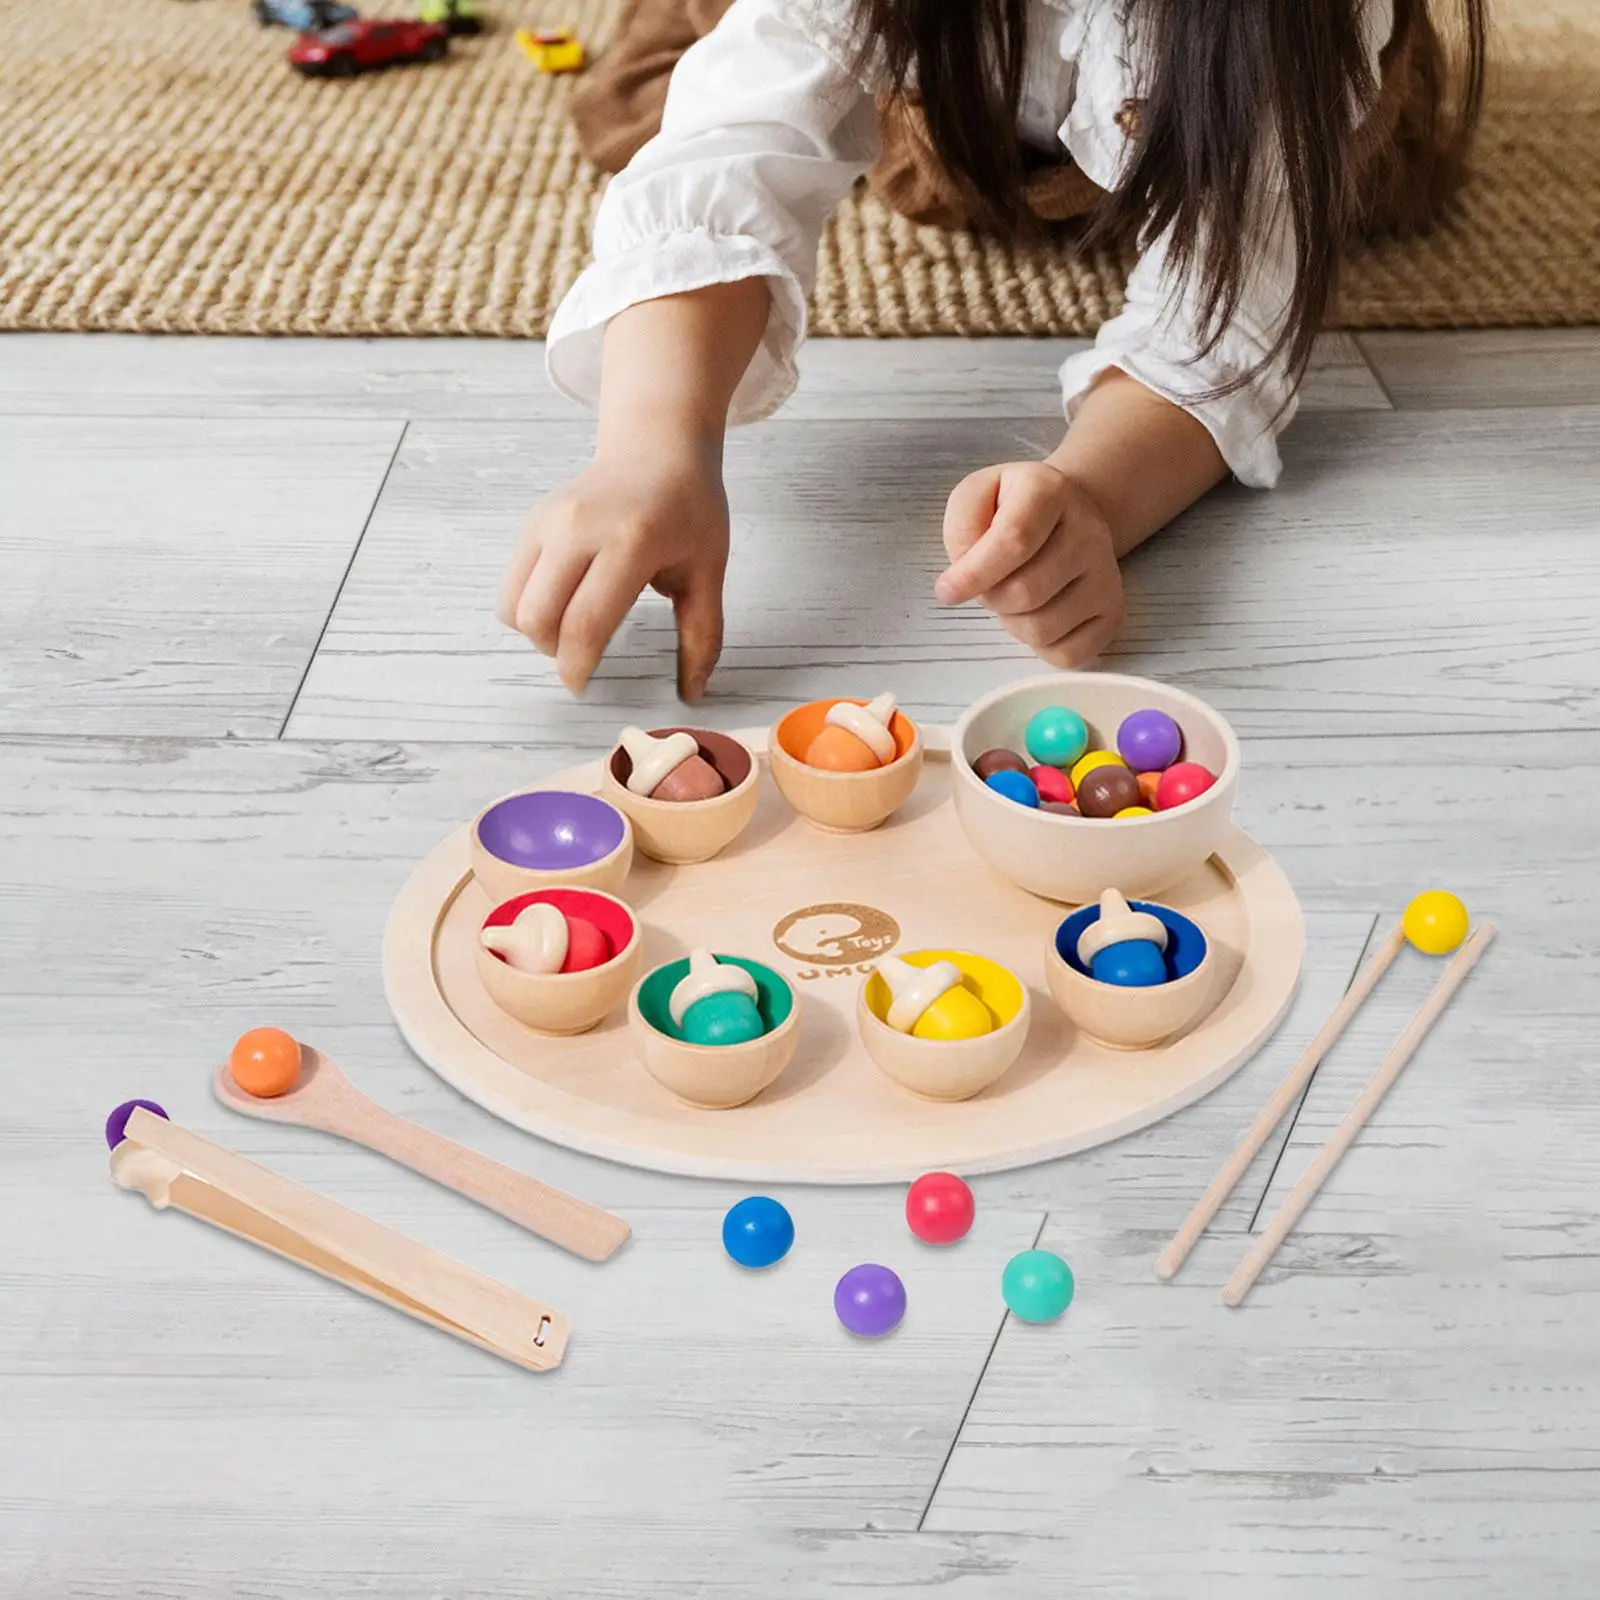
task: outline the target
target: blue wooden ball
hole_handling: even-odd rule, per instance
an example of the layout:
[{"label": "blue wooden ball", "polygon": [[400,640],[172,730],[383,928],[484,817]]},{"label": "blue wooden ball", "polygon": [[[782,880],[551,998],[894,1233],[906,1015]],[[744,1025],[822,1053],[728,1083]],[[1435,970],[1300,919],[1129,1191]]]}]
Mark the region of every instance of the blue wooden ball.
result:
[{"label": "blue wooden ball", "polygon": [[1163,951],[1152,940],[1135,939],[1113,944],[1098,952],[1091,961],[1090,970],[1092,977],[1100,982],[1119,987],[1150,987],[1165,983],[1169,976]]},{"label": "blue wooden ball", "polygon": [[1027,774],[1007,769],[1003,769],[992,773],[984,782],[992,789],[1006,798],[1030,808],[1038,808],[1040,801],[1038,789]]},{"label": "blue wooden ball", "polygon": [[728,1255],[741,1266],[758,1269],[773,1265],[787,1254],[793,1243],[795,1230],[791,1216],[780,1202],[765,1196],[750,1196],[736,1203],[726,1213],[722,1227],[722,1240]]}]

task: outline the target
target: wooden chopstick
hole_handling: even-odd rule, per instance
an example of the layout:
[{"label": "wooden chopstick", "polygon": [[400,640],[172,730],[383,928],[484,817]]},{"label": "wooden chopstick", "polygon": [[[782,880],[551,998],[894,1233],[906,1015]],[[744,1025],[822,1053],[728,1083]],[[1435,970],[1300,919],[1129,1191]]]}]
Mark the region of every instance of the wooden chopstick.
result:
[{"label": "wooden chopstick", "polygon": [[1333,1169],[1386,1095],[1429,1031],[1488,946],[1495,933],[1492,924],[1482,922],[1456,954],[1430,994],[1395,1043],[1381,1065],[1285,1201],[1266,1231],[1258,1238],[1224,1288],[1222,1299],[1230,1308],[1239,1306]]},{"label": "wooden chopstick", "polygon": [[1154,1271],[1164,1281],[1173,1277],[1287,1111],[1302,1092],[1324,1058],[1407,941],[1398,921],[1359,973],[1301,1057],[1241,1140],[1157,1261]]}]

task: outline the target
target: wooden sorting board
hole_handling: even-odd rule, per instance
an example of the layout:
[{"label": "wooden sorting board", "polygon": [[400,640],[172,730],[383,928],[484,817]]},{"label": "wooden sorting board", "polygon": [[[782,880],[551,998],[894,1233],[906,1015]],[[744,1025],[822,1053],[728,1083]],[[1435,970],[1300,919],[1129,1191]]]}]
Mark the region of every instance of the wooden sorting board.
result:
[{"label": "wooden sorting board", "polygon": [[[801,1010],[801,1045],[786,1072],[754,1102],[728,1111],[692,1109],[647,1075],[634,1051],[624,1008],[581,1037],[541,1037],[489,1002],[474,972],[473,942],[491,903],[470,875],[467,825],[453,833],[416,868],[393,906],[382,960],[389,1003],[404,1037],[422,1060],[460,1092],[514,1125],[563,1145],[645,1168],[696,1176],[841,1184],[902,1181],[941,1167],[969,1174],[1013,1168],[1095,1146],[1167,1116],[1218,1086],[1270,1037],[1294,997],[1305,934],[1297,898],[1279,867],[1240,830],[1207,864],[1160,898],[1202,924],[1221,962],[1218,1005],[1186,1035],[1148,1052],[1112,1051],[1077,1033],[1044,987],[1044,952],[1065,910],[1002,881],[968,847],[950,803],[948,737],[933,729],[924,773],[913,799],[878,831],[849,837],[820,834],[792,812],[763,773],[763,796],[751,827],[719,858],[697,866],[669,867],[637,857],[623,893],[643,923],[643,972],[701,945],[767,962],[793,983]],[[856,1032],[853,1003],[869,962],[880,954],[930,947],[968,948],[1011,966],[1029,986],[1034,1020],[1022,1059],[993,1087],[966,1103],[928,1103],[901,1090],[872,1065]],[[540,786],[598,790],[599,761],[557,775]],[[765,733],[745,730],[738,736],[764,750]]]}]

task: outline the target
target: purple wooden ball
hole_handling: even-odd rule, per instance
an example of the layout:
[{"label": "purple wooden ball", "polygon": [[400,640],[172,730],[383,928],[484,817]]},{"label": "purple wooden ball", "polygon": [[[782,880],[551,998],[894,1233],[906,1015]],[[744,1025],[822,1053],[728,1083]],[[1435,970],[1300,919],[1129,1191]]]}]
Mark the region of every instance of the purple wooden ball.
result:
[{"label": "purple wooden ball", "polygon": [[1166,713],[1152,708],[1131,713],[1121,724],[1117,734],[1117,749],[1134,772],[1163,770],[1177,760],[1182,748],[1182,733],[1176,721]]},{"label": "purple wooden ball", "polygon": [[847,1330],[860,1337],[877,1338],[888,1334],[899,1324],[905,1314],[907,1298],[903,1283],[892,1270],[879,1264],[866,1263],[856,1266],[845,1273],[836,1286],[834,1304],[837,1317]]},{"label": "purple wooden ball", "polygon": [[126,1137],[126,1124],[136,1108],[143,1108],[164,1119],[168,1119],[168,1115],[158,1103],[145,1099],[135,1099],[120,1104],[108,1116],[105,1127],[105,1137],[108,1148],[114,1150]]}]

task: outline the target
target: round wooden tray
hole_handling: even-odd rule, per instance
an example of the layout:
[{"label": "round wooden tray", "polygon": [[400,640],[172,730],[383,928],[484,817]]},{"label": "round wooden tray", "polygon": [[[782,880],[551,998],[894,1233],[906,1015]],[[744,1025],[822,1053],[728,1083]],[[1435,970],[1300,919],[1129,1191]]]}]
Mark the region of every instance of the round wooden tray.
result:
[{"label": "round wooden tray", "polygon": [[[770,963],[793,982],[802,1012],[800,1049],[782,1077],[750,1105],[708,1112],[681,1104],[640,1066],[622,1009],[585,1036],[548,1039],[515,1022],[490,1003],[474,971],[474,940],[491,903],[470,875],[466,825],[421,862],[396,900],[385,935],[383,965],[389,1003],[410,1048],[457,1090],[510,1123],[557,1143],[636,1166],[689,1175],[840,1184],[903,1181],[935,1168],[974,1174],[1017,1167],[1092,1147],[1165,1117],[1219,1085],[1263,1044],[1283,1017],[1297,985],[1305,942],[1302,918],[1292,887],[1268,854],[1239,830],[1209,862],[1161,899],[1201,922],[1221,959],[1218,1005],[1186,1035],[1148,1052],[1112,1051],[1076,1033],[1043,986],[1046,945],[1066,910],[1008,885],[975,857],[960,831],[949,796],[948,734],[924,729],[930,748],[918,792],[878,831],[845,837],[821,834],[797,817],[767,781],[751,827],[723,856],[698,866],[668,867],[638,857],[623,893],[644,924],[644,971],[700,945]],[[870,961],[887,951],[968,947],[1010,966],[1029,985],[1034,1019],[1024,1056],[995,1086],[966,1103],[927,1103],[898,1088],[871,1064],[855,1030],[853,1003]],[[599,761],[559,774],[539,787],[598,790]],[[766,735],[747,730],[738,735],[760,751]]]}]

